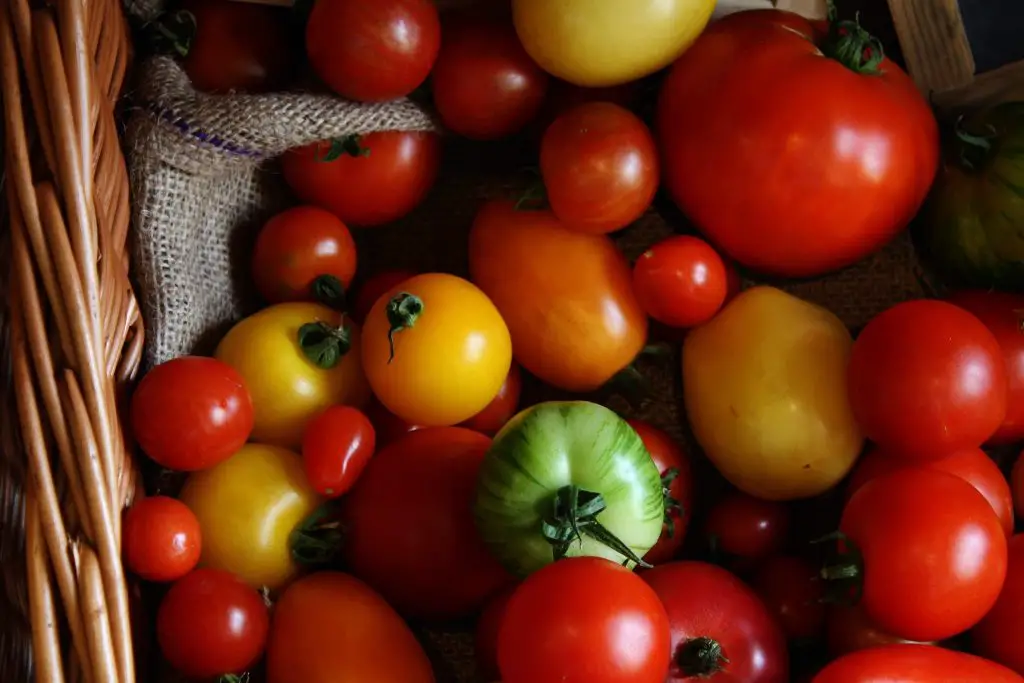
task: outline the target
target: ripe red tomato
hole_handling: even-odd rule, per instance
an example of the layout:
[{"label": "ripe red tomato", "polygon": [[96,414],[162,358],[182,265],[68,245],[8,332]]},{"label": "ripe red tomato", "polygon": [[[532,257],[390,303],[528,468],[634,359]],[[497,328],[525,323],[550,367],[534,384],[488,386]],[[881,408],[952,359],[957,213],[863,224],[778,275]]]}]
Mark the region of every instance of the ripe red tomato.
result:
[{"label": "ripe red tomato", "polygon": [[792,556],[778,555],[768,559],[759,566],[753,578],[752,586],[781,626],[784,633],[790,640],[807,641],[818,638],[825,624],[826,611],[824,601],[825,595],[824,584],[819,575],[819,569],[803,558]]},{"label": "ripe red tomato", "polygon": [[656,592],[667,610],[672,635],[672,661],[668,680],[697,680],[717,683],[788,683],[789,666],[785,639],[778,625],[758,596],[737,577],[717,566],[699,562],[676,562],[663,565],[643,573],[642,577]]},{"label": "ripe red tomato", "polygon": [[475,140],[493,140],[508,136],[519,131],[537,115],[543,103],[549,77],[525,52],[510,22],[475,16],[460,16],[446,23],[443,30],[441,48],[431,76],[433,101],[443,124],[458,135]]},{"label": "ripe red tomato", "polygon": [[665,185],[680,208],[715,244],[740,263],[770,275],[807,278],[854,263],[883,246],[909,223],[925,199],[939,165],[938,127],[929,105],[910,78],[893,63],[885,59],[872,70],[863,64],[864,52],[849,44],[863,34],[858,31],[833,32],[823,41],[809,21],[791,13],[756,11],[735,13],[711,25],[670,70],[661,91],[656,126],[663,154]]},{"label": "ripe red tomato", "polygon": [[282,157],[282,168],[285,181],[300,200],[330,210],[348,226],[369,227],[392,222],[406,215],[421,203],[435,182],[440,165],[441,145],[439,137],[435,133],[390,131],[370,134],[335,142],[320,142],[290,151]]},{"label": "ripe red tomato", "polygon": [[358,324],[362,325],[373,306],[379,298],[406,280],[414,277],[417,273],[406,270],[386,270],[375,274],[366,279],[357,290],[351,309],[351,314]]},{"label": "ripe red tomato", "polygon": [[201,534],[199,522],[189,508],[179,501],[165,496],[153,496],[136,501],[125,514],[122,531],[122,540],[125,563],[130,571],[146,581],[159,582],[175,581],[192,571],[199,561],[201,552]]},{"label": "ripe red tomato", "polygon": [[517,586],[511,586],[492,597],[485,607],[477,621],[474,640],[474,649],[476,656],[478,674],[484,681],[496,681],[500,679],[497,656],[499,635],[506,608]]},{"label": "ripe red tomato", "polygon": [[349,492],[356,483],[375,451],[375,430],[368,417],[358,409],[350,406],[339,405],[328,408],[307,425],[302,444],[302,458],[307,479],[317,493],[330,498],[336,498]]},{"label": "ripe red tomato", "polygon": [[269,629],[268,609],[259,593],[228,572],[210,569],[197,569],[175,583],[162,600],[157,617],[157,637],[163,656],[172,667],[184,675],[199,679],[213,678],[225,674],[240,674],[257,662],[264,650]]},{"label": "ripe red tomato", "polygon": [[995,602],[1006,575],[1007,541],[998,518],[985,498],[966,482],[950,474],[921,467],[896,471],[869,481],[852,496],[843,513],[840,530],[858,551],[848,560],[823,569],[825,577],[856,575],[861,582],[863,607],[869,619],[891,635],[918,641],[938,641],[958,634],[978,623]]},{"label": "ripe red tomato", "polygon": [[482,411],[472,418],[464,422],[461,426],[492,436],[498,432],[517,412],[522,389],[522,377],[519,365],[513,361],[505,382],[491,403]]},{"label": "ripe red tomato", "polygon": [[633,271],[633,286],[642,307],[652,318],[671,327],[684,328],[697,326],[710,320],[723,307],[729,292],[729,274],[722,259],[712,247],[698,238],[684,235],[668,238],[652,246],[637,259]]},{"label": "ripe red tomato", "polygon": [[133,433],[139,445],[149,457],[165,468],[181,471],[194,471],[208,468],[228,458],[245,444],[253,428],[254,418],[252,401],[241,375],[227,364],[212,358],[188,356],[174,359],[156,366],[143,377],[132,398],[131,419]]},{"label": "ripe red tomato", "polygon": [[780,503],[761,500],[739,492],[733,492],[718,501],[709,512],[705,529],[710,542],[720,551],[728,555],[747,560],[758,560],[776,553],[782,549],[790,529],[790,514],[786,506]]},{"label": "ripe red tomato", "polygon": [[877,647],[852,653],[832,662],[813,679],[812,683],[1021,683],[1024,679],[1004,667],[976,656],[929,645],[917,644],[896,644]]},{"label": "ripe red tomato", "polygon": [[590,557],[569,558],[548,565],[527,578],[510,598],[499,633],[498,660],[503,683],[664,683],[670,654],[669,624],[665,609],[654,592],[637,574],[605,559]]},{"label": "ripe red tomato", "polygon": [[995,606],[972,631],[971,636],[973,651],[982,656],[1005,665],[1024,677],[1024,641],[1020,638],[1024,630],[1024,534],[1015,536],[1009,541],[1007,577]]},{"label": "ripe red tomato", "polygon": [[639,419],[633,419],[627,421],[638,434],[659,470],[666,490],[666,521],[657,544],[642,558],[651,565],[659,565],[674,559],[682,548],[693,509],[693,474],[689,459],[675,440],[664,431]]},{"label": "ripe red tomato", "polygon": [[1024,519],[1024,452],[1022,452],[1018,458],[1012,470],[1011,477],[1011,483],[1017,516]]},{"label": "ripe red tomato", "polygon": [[868,617],[861,606],[841,606],[837,605],[830,608],[826,621],[826,638],[829,654],[836,658],[853,652],[883,645],[915,642],[891,635],[878,628]]},{"label": "ripe red tomato", "polygon": [[542,139],[540,151],[540,168],[551,210],[568,229],[603,234],[622,229],[641,217],[650,206],[658,187],[659,179],[658,153],[653,136],[645,124],[629,110],[609,102],[593,102],[583,104],[564,113],[549,126]]},{"label": "ripe red tomato", "polygon": [[1005,365],[999,345],[992,333],[973,315],[949,303],[931,300],[917,300],[896,305],[872,319],[857,338],[852,351],[848,373],[850,398],[855,417],[869,439],[901,457],[925,459],[941,458],[954,452],[979,447],[997,430],[1006,414],[1007,384]]},{"label": "ripe red tomato", "polygon": [[397,99],[409,94],[425,81],[437,57],[440,44],[440,22],[435,4],[429,0],[317,0],[309,17],[306,29],[306,48],[310,64],[318,76],[335,92],[349,99],[367,102],[379,102]]}]

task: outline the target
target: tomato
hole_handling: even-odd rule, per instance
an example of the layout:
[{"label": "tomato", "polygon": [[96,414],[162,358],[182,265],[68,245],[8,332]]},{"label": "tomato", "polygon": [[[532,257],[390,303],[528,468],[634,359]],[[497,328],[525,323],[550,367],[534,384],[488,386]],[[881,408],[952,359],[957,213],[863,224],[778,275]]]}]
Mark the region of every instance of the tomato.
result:
[{"label": "tomato", "polygon": [[318,77],[335,92],[348,99],[367,102],[381,102],[400,98],[409,94],[425,81],[437,57],[440,44],[440,22],[435,4],[429,0],[380,0],[370,3],[360,0],[316,0],[306,26],[306,49],[310,64]]},{"label": "tomato", "polygon": [[729,292],[728,272],[721,258],[710,245],[696,237],[683,235],[668,238],[652,246],[639,257],[633,268],[633,287],[642,306],[651,317],[666,325],[682,328],[693,327],[707,322],[721,309]]},{"label": "tomato", "polygon": [[607,560],[587,557],[569,559],[549,565],[524,581],[509,600],[499,633],[498,661],[503,683],[664,683],[669,658],[668,619],[658,597],[636,574]]},{"label": "tomato", "polygon": [[368,417],[358,409],[348,406],[332,406],[311,421],[304,434],[302,448],[302,458],[307,479],[318,494],[332,498],[341,497],[354,486],[375,450],[375,435],[374,428]]},{"label": "tomato", "polygon": [[261,595],[228,572],[211,569],[197,569],[176,582],[162,599],[157,616],[157,637],[164,659],[180,673],[193,678],[206,679],[228,674],[241,674],[257,662],[264,650],[269,629],[268,611]]},{"label": "tomato", "polygon": [[522,388],[522,378],[519,366],[513,360],[505,381],[494,398],[484,409],[468,420],[464,421],[461,426],[492,436],[498,432],[511,418],[517,411]]},{"label": "tomato", "polygon": [[540,145],[540,168],[551,210],[567,228],[583,232],[604,234],[624,228],[642,216],[650,206],[658,187],[659,167],[657,148],[651,132],[638,117],[623,107],[608,102],[593,102],[580,105],[559,116],[547,129]]},{"label": "tomato", "polygon": [[417,276],[392,289],[376,302],[365,322],[362,362],[374,394],[387,409],[408,422],[429,426],[450,426],[469,419],[488,406],[506,381],[512,360],[511,340],[508,329],[496,307],[481,290],[468,281],[453,275],[438,273]]},{"label": "tomato", "polygon": [[675,440],[667,433],[641,420],[634,419],[626,421],[637,433],[661,474],[665,501],[664,525],[658,543],[642,557],[649,564],[656,565],[671,561],[681,551],[693,509],[693,475],[690,460]]},{"label": "tomato", "polygon": [[992,333],[973,315],[948,303],[931,300],[917,300],[896,305],[871,320],[858,337],[850,361],[848,374],[850,398],[858,422],[872,441],[902,457],[923,459],[940,458],[955,452],[979,447],[997,430],[1006,414],[1007,384],[1005,365],[999,345]]},{"label": "tomato", "polygon": [[924,644],[897,644],[877,647],[852,653],[833,662],[816,676],[813,683],[1021,683],[1022,677],[999,665],[972,655]]},{"label": "tomato", "polygon": [[826,639],[829,652],[834,658],[857,651],[884,645],[915,642],[890,635],[879,629],[866,615],[862,605],[850,606],[833,605],[829,610],[826,620]]},{"label": "tomato", "polygon": [[379,298],[398,285],[416,275],[415,272],[403,270],[386,270],[375,274],[367,279],[357,290],[351,309],[352,316],[358,323],[362,325],[373,306]]},{"label": "tomato", "polygon": [[132,396],[131,411],[132,432],[138,444],[148,456],[162,466],[172,470],[191,471],[207,468],[229,457],[247,441],[254,426],[254,408],[246,382],[235,369],[215,359],[188,356],[174,359],[156,366],[144,376]]},{"label": "tomato", "polygon": [[643,0],[639,2],[623,2],[619,0],[570,0],[552,3],[547,0],[512,0],[515,26],[526,50],[545,70],[560,78],[580,86],[608,86],[627,83],[653,73],[668,65],[688,48],[706,26],[715,7],[715,0]]},{"label": "tomato", "polygon": [[299,580],[288,589],[277,602],[267,650],[267,683],[309,683],[313,681],[372,681],[376,683],[435,683],[430,662],[408,626],[381,597],[360,581],[343,573],[321,572]]},{"label": "tomato", "polygon": [[962,479],[970,484],[987,499],[999,518],[1007,536],[1012,535],[1014,527],[1014,515],[1013,498],[1010,487],[996,463],[981,449],[975,448],[956,452],[940,459],[923,461],[903,459],[877,449],[872,449],[859,460],[847,486],[847,497],[851,496],[869,480],[903,468],[923,467],[946,472]]},{"label": "tomato", "polygon": [[437,133],[389,131],[348,138],[344,140],[319,142],[289,151],[282,156],[282,171],[286,183],[301,201],[327,209],[349,226],[370,227],[389,223],[405,216],[421,203],[434,184],[440,167],[441,143]]},{"label": "tomato", "polygon": [[1005,665],[1024,676],[1024,645],[1019,637],[1024,627],[1024,535],[1016,535],[1008,543],[1008,563],[1006,581],[995,605],[985,617],[971,632],[973,651],[982,656]]},{"label": "tomato", "polygon": [[543,103],[549,80],[548,75],[533,62],[523,49],[512,26],[503,21],[479,17],[460,17],[444,25],[441,48],[431,78],[433,102],[443,124],[454,133],[475,140],[495,140],[514,134],[526,126],[538,113]]},{"label": "tomato", "polygon": [[491,597],[477,621],[474,637],[474,650],[476,657],[478,675],[485,681],[497,681],[500,677],[497,655],[500,630],[507,606],[515,590],[515,585]]},{"label": "tomato", "polygon": [[725,302],[728,303],[738,295],[743,289],[743,283],[741,275],[731,261],[725,260],[723,262],[726,269],[726,276],[727,292]]},{"label": "tomato", "polygon": [[938,641],[958,634],[978,623],[995,602],[1006,575],[1007,541],[997,517],[984,497],[965,481],[945,472],[919,468],[896,471],[869,481],[852,496],[843,513],[839,529],[857,551],[822,570],[825,578],[852,576],[861,582],[862,602],[867,617],[885,631],[899,637],[919,641]]},{"label": "tomato", "polygon": [[735,13],[715,22],[673,66],[662,86],[657,113],[657,132],[663,153],[665,186],[677,204],[715,246],[743,265],[772,276],[811,277],[855,263],[884,245],[907,226],[925,199],[939,164],[938,128],[929,104],[909,77],[888,59],[873,67],[864,63],[863,30],[849,22],[837,23],[826,39],[817,40],[811,22],[794,14],[767,10]]},{"label": "tomato", "polygon": [[812,641],[819,637],[824,627],[826,618],[824,585],[819,576],[819,569],[800,557],[777,555],[766,560],[758,567],[752,581],[752,586],[781,626],[786,638],[799,641]]},{"label": "tomato", "polygon": [[491,298],[506,321],[512,336],[515,357],[522,367],[546,383],[563,390],[581,392],[598,389],[634,360],[646,343],[647,319],[632,290],[628,263],[609,237],[568,231],[549,211],[517,211],[511,202],[493,201],[481,207],[469,235],[469,262],[473,281]]},{"label": "tomato", "polygon": [[408,433],[423,428],[422,425],[411,424],[387,410],[376,398],[372,398],[365,412],[375,429],[377,449],[380,449]]},{"label": "tomato", "polygon": [[194,569],[200,558],[201,546],[201,534],[199,522],[191,511],[180,501],[164,496],[153,496],[137,500],[125,514],[122,531],[122,540],[125,563],[128,569],[145,581],[166,582],[177,580]]},{"label": "tomato", "polygon": [[1011,477],[1011,481],[1016,512],[1018,517],[1024,518],[1024,452],[1022,452],[1018,458],[1012,470]]},{"label": "tomato", "polygon": [[494,555],[512,572],[523,577],[563,557],[594,556],[633,566],[659,541],[665,518],[664,491],[659,470],[635,430],[610,409],[590,402],[542,402],[519,413],[498,433],[481,466],[473,510],[478,530]]},{"label": "tomato", "polygon": [[644,94],[643,83],[636,81],[608,87],[581,87],[559,79],[552,79],[544,105],[537,121],[541,126],[541,133],[558,117],[580,106],[588,103],[603,102],[615,104],[630,110],[640,103]]},{"label": "tomato", "polygon": [[709,512],[705,529],[710,543],[718,550],[732,556],[749,560],[760,560],[780,551],[785,543],[790,529],[790,514],[788,508],[779,503],[759,499],[737,492],[725,496],[714,505]]},{"label": "tomato", "polygon": [[229,459],[211,469],[190,475],[180,494],[180,499],[192,510],[199,522],[203,536],[201,566],[230,571],[255,588],[279,589],[296,576],[299,569],[292,557],[290,536],[295,528],[317,509],[321,501],[306,480],[300,455],[274,446],[248,444]]},{"label": "tomato", "polygon": [[221,341],[216,350],[216,357],[234,368],[244,379],[252,396],[255,416],[251,437],[253,441],[299,450],[307,423],[329,406],[339,404],[361,407],[367,403],[370,391],[360,363],[360,335],[357,325],[344,321],[339,313],[322,305],[311,303],[283,303],[266,308],[236,324]]},{"label": "tomato", "polygon": [[1008,389],[1007,412],[1002,424],[989,439],[988,445],[1004,445],[1024,440],[1024,316],[1024,296],[994,291],[963,291],[954,293],[947,299],[952,303],[972,313],[988,327],[1001,347],[1007,373]]},{"label": "tomato", "polygon": [[699,562],[676,562],[666,564],[644,573],[642,577],[654,590],[666,608],[671,628],[672,660],[668,680],[703,681],[714,683],[787,683],[789,668],[785,639],[778,625],[758,596],[739,579],[725,570],[713,565]]},{"label": "tomato", "polygon": [[288,301],[321,301],[342,298],[355,273],[357,260],[355,243],[347,227],[331,213],[317,207],[299,206],[287,210],[271,218],[259,233],[252,255],[252,272],[257,289],[262,297],[271,304]]},{"label": "tomato", "polygon": [[737,488],[753,497],[778,501],[814,497],[836,486],[851,469],[862,448],[863,435],[854,418],[847,391],[847,365],[853,342],[845,325],[831,312],[771,287],[759,286],[743,291],[709,322],[689,332],[682,348],[683,392],[687,414],[696,439],[717,469]]}]

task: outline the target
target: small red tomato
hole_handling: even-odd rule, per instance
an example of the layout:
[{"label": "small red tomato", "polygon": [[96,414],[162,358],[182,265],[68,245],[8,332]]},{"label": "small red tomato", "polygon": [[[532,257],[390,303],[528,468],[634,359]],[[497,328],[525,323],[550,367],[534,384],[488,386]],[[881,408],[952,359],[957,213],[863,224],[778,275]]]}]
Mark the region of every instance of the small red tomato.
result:
[{"label": "small red tomato", "polygon": [[316,492],[329,498],[337,498],[351,490],[375,451],[375,430],[368,417],[358,409],[350,406],[337,405],[329,408],[312,420],[306,428],[302,444],[302,457],[307,479]]},{"label": "small red tomato", "polygon": [[517,586],[512,586],[493,596],[485,607],[477,621],[474,640],[474,646],[479,676],[486,681],[496,681],[500,679],[500,674],[497,657],[499,633],[507,605]]},{"label": "small red tomato", "polygon": [[551,209],[566,228],[583,232],[604,234],[624,228],[642,216],[650,206],[659,184],[659,165],[656,144],[647,126],[633,113],[615,104],[603,102],[581,104],[561,115],[549,126],[542,139],[540,153],[540,168]]},{"label": "small red tomato", "polygon": [[762,559],[779,551],[785,543],[790,527],[789,511],[783,504],[761,500],[739,492],[734,492],[721,499],[710,509],[705,528],[709,540],[719,550],[729,555],[748,560]]},{"label": "small red tomato", "polygon": [[520,367],[513,361],[505,382],[494,399],[485,409],[469,420],[465,421],[461,426],[492,436],[496,434],[517,412],[522,388],[522,380]]},{"label": "small red tomato", "polygon": [[130,571],[146,581],[157,582],[168,582],[177,580],[192,571],[199,561],[201,552],[201,534],[199,522],[189,508],[178,500],[164,496],[153,496],[136,501],[125,514],[122,532],[122,540],[125,563]]},{"label": "small red tomato", "polygon": [[834,606],[830,608],[826,620],[826,638],[829,654],[835,658],[857,651],[892,644],[916,642],[894,636],[883,631],[872,622],[865,613],[862,606]]},{"label": "small red tomato", "polygon": [[367,407],[365,413],[373,425],[376,436],[376,444],[378,450],[409,433],[423,428],[422,426],[410,424],[389,411],[374,397]]},{"label": "small red tomato", "polygon": [[641,420],[635,419],[627,421],[640,437],[659,470],[666,490],[666,522],[658,542],[643,558],[648,564],[657,565],[673,560],[682,548],[692,513],[693,501],[693,476],[689,459],[673,438],[665,432]]},{"label": "small red tomato", "polygon": [[173,584],[161,602],[157,617],[157,637],[164,659],[181,674],[198,679],[214,678],[226,674],[240,674],[256,663],[264,651],[269,629],[268,609],[260,594],[229,572],[211,569],[197,569]]},{"label": "small red tomato", "polygon": [[1017,516],[1024,519],[1024,451],[1018,458],[1012,470],[1011,479],[1011,483]]},{"label": "small red tomato", "polygon": [[241,375],[229,365],[212,358],[189,356],[174,359],[156,366],[143,377],[132,398],[131,419],[133,433],[140,447],[152,459],[165,468],[181,471],[195,471],[208,468],[228,458],[246,443],[254,425],[254,417],[252,401]]},{"label": "small red tomato", "polygon": [[356,292],[351,312],[353,318],[358,324],[362,325],[373,306],[380,297],[389,292],[403,282],[415,276],[416,272],[404,270],[387,270],[375,274],[366,279]]},{"label": "small red tomato", "polygon": [[1009,543],[1007,578],[996,604],[986,616],[972,631],[973,651],[982,656],[1006,666],[1024,676],[1024,641],[1020,638],[1024,630],[1024,534],[1012,538]]},{"label": "small red tomato", "polygon": [[654,319],[664,324],[678,328],[693,327],[707,322],[722,308],[728,293],[728,274],[723,260],[711,246],[698,238],[684,235],[668,238],[654,245],[639,257],[633,268],[633,288],[642,307]]},{"label": "small red tomato", "polygon": [[819,569],[804,559],[792,556],[778,555],[768,559],[758,567],[751,584],[778,621],[787,637],[792,640],[807,641],[818,638],[825,624],[826,610],[823,600],[825,596],[824,585],[819,576]]}]

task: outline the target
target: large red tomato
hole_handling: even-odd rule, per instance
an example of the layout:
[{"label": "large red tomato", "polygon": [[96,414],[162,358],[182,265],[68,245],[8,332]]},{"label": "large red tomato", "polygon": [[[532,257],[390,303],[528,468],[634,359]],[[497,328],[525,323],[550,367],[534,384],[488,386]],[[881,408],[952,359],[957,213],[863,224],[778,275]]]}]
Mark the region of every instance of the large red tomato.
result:
[{"label": "large red tomato", "polygon": [[894,644],[858,651],[840,658],[829,665],[814,678],[812,683],[1023,683],[1023,678],[1006,668],[975,656],[929,645],[915,644]]},{"label": "large red tomato", "polygon": [[1021,636],[1024,631],[1024,534],[1013,537],[1010,541],[1006,582],[994,607],[972,631],[972,642],[974,651],[980,655],[1009,667],[1024,676],[1024,640]]},{"label": "large red tomato", "polygon": [[669,434],[639,419],[627,421],[640,437],[659,470],[661,474],[666,496],[665,524],[658,542],[643,558],[648,564],[657,565],[673,560],[682,548],[693,511],[693,475],[690,461],[680,446]]},{"label": "large red tomato", "polygon": [[712,25],[673,66],[661,90],[656,127],[662,144],[664,182],[677,204],[717,246],[742,264],[772,275],[795,277],[818,275],[853,263],[884,245],[907,225],[924,200],[938,169],[939,153],[937,124],[928,104],[910,78],[893,63],[881,57],[879,44],[865,42],[864,31],[848,22],[837,25],[827,37],[817,36],[810,22],[793,14],[768,10],[735,13]]}]

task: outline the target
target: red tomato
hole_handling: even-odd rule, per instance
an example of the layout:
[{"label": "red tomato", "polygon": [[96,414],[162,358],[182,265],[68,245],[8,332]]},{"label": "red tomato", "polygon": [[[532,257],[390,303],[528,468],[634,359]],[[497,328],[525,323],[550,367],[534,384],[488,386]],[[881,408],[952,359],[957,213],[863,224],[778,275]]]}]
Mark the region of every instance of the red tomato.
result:
[{"label": "red tomato", "polygon": [[519,131],[536,116],[543,103],[549,77],[525,52],[510,22],[478,17],[463,16],[445,24],[440,52],[431,75],[433,101],[443,124],[458,135],[477,140],[493,140],[508,136]]},{"label": "red tomato", "polygon": [[720,567],[700,562],[676,562],[660,566],[644,573],[642,577],[657,593],[668,613],[672,638],[672,662],[668,680],[705,681],[717,683],[788,683],[789,668],[786,642],[780,628],[757,595],[739,579]]},{"label": "red tomato", "polygon": [[1011,668],[1019,674],[1024,675],[1024,641],[1020,638],[1024,630],[1024,535],[1017,535],[1009,541],[1007,578],[995,606],[973,630],[971,635],[972,639],[973,651],[982,656]]},{"label": "red tomato", "polygon": [[694,327],[710,320],[723,306],[729,293],[729,274],[722,259],[712,247],[698,238],[684,235],[668,238],[652,246],[637,259],[633,271],[633,286],[641,305],[650,316],[661,323],[678,328]]},{"label": "red tomato", "polygon": [[941,301],[918,300],[896,305],[872,319],[858,337],[853,348],[848,372],[851,403],[856,418],[870,440],[902,457],[926,459],[941,458],[954,452],[979,447],[997,430],[1006,414],[1007,382],[1002,352],[994,336],[977,318],[960,308]]},{"label": "red tomato", "polygon": [[368,417],[355,407],[339,405],[328,408],[307,425],[302,444],[302,456],[307,479],[317,493],[330,498],[336,498],[350,491],[360,476],[375,451],[375,435],[374,428]]},{"label": "red tomato", "polygon": [[344,553],[347,567],[377,590],[394,608],[407,617],[437,620],[465,617],[481,608],[486,599],[512,580],[480,541],[470,512],[479,466],[492,440],[472,430],[454,427],[420,429],[403,437],[376,453],[364,471],[358,485],[344,500],[342,520],[346,530]]},{"label": "red tomato", "polygon": [[981,449],[976,448],[960,451],[937,460],[918,461],[899,458],[877,449],[872,449],[859,460],[848,484],[847,497],[851,496],[868,481],[882,475],[905,468],[921,467],[946,472],[962,479],[970,484],[987,499],[999,518],[1007,536],[1013,534],[1014,524],[1013,498],[1010,487],[996,463]]},{"label": "red tomato", "polygon": [[424,428],[420,425],[415,425],[408,423],[401,418],[388,411],[377,399],[373,397],[365,412],[375,429],[377,450],[379,450],[409,433]]},{"label": "red tomato", "polygon": [[627,421],[640,437],[659,470],[666,489],[666,522],[658,542],[642,559],[653,565],[663,564],[675,558],[681,550],[692,514],[693,502],[693,474],[689,459],[674,439],[667,433],[641,420],[635,419]]},{"label": "red tomato", "polygon": [[268,609],[259,593],[228,572],[210,569],[197,569],[174,584],[162,600],[157,617],[157,637],[163,656],[171,666],[186,676],[202,679],[212,678],[225,674],[240,674],[257,662],[264,650],[269,628]]},{"label": "red tomato", "polygon": [[375,274],[366,279],[356,292],[351,313],[353,318],[361,325],[377,300],[403,282],[415,276],[416,272],[404,270],[387,270]]},{"label": "red tomato", "polygon": [[580,105],[559,116],[548,128],[543,137],[540,150],[540,168],[551,210],[568,229],[603,234],[622,229],[641,217],[650,206],[658,187],[659,179],[658,152],[651,132],[639,118],[625,108],[606,102],[593,102]]},{"label": "red tomato", "polygon": [[882,629],[895,636],[918,641],[938,641],[959,634],[979,622],[995,602],[1006,575],[1007,541],[997,516],[983,496],[964,480],[944,472],[918,468],[901,470],[876,478],[861,487],[846,504],[839,529],[858,551],[847,561],[825,569],[825,576],[849,576],[854,573],[861,580],[862,603],[868,617]]},{"label": "red tomato", "polygon": [[194,471],[208,468],[228,458],[245,444],[253,428],[254,416],[251,398],[240,374],[227,364],[212,358],[187,356],[174,359],[156,366],[143,377],[132,398],[131,419],[133,434],[139,445],[149,457],[165,468],[182,471]]},{"label": "red tomato", "polygon": [[929,645],[915,644],[896,644],[882,646],[852,653],[833,662],[816,676],[811,683],[1022,683],[1023,679],[1013,672],[999,665],[969,654],[949,650]]},{"label": "red tomato", "polygon": [[836,658],[853,652],[883,645],[914,642],[891,635],[878,628],[866,615],[861,605],[856,606],[834,606],[829,610],[826,622],[826,637],[829,654]]},{"label": "red tomato", "polygon": [[[334,143],[320,142],[290,151],[282,157],[282,168],[285,181],[300,200],[329,210],[350,226],[370,227],[392,222],[406,215],[421,203],[435,182],[440,165],[441,145],[439,137],[434,133],[393,131],[374,133]],[[338,145],[350,150],[338,154]]]},{"label": "red tomato", "polygon": [[858,31],[833,32],[827,40],[819,40],[811,23],[797,15],[768,10],[735,13],[711,25],[673,66],[662,87],[656,125],[663,155],[665,185],[678,205],[715,244],[740,263],[767,274],[790,277],[811,277],[854,263],[883,246],[909,223],[926,197],[939,165],[938,129],[930,106],[910,78],[893,63],[885,59],[874,69],[847,61],[863,62],[864,52],[849,44],[863,35]]},{"label": "red tomato", "polygon": [[477,621],[474,642],[474,649],[476,656],[478,674],[484,681],[497,681],[500,677],[497,658],[499,634],[507,606],[517,586],[512,586],[500,592],[490,599]]},{"label": "red tomato", "polygon": [[790,528],[790,517],[788,509],[780,503],[761,500],[739,492],[733,492],[720,500],[711,508],[706,523],[707,536],[717,549],[729,555],[748,560],[762,559],[780,551],[785,542]]},{"label": "red tomato", "polygon": [[824,626],[826,617],[824,584],[819,577],[819,569],[802,558],[791,556],[779,555],[770,558],[758,567],[753,579],[753,587],[780,624],[785,635],[792,640],[813,640],[819,637]]},{"label": "red tomato", "polygon": [[179,501],[165,496],[153,496],[136,501],[125,514],[122,531],[122,540],[125,563],[130,571],[146,581],[159,582],[174,581],[189,573],[199,562],[201,551],[201,534],[199,522],[189,508]]},{"label": "red tomato", "polygon": [[306,29],[306,48],[310,64],[318,76],[335,92],[349,99],[367,102],[379,102],[397,99],[409,94],[425,81],[437,57],[440,44],[440,22],[436,8],[432,0],[317,0],[310,14]]},{"label": "red tomato", "polygon": [[1011,482],[1016,511],[1018,517],[1024,518],[1024,452],[1022,452],[1018,458],[1012,470],[1011,478]]},{"label": "red tomato", "polygon": [[522,379],[520,367],[513,361],[510,367],[509,374],[499,392],[486,408],[471,419],[464,422],[461,426],[492,436],[498,432],[517,412],[522,389]]},{"label": "red tomato", "polygon": [[498,660],[503,683],[664,683],[669,660],[669,624],[664,608],[653,591],[633,572],[607,560],[589,557],[567,559],[548,565],[527,578],[510,598],[499,633]]}]

